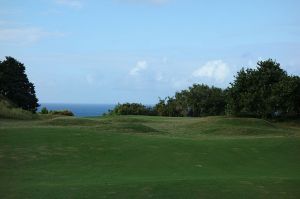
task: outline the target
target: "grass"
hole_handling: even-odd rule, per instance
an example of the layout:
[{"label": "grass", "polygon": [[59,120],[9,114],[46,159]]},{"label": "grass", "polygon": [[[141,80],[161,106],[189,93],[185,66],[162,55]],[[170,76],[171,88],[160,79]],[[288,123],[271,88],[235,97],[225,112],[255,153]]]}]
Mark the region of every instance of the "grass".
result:
[{"label": "grass", "polygon": [[0,119],[5,120],[5,119],[16,120],[37,120],[50,119],[63,116],[73,116],[73,113],[67,110],[59,110],[51,111],[47,114],[43,114],[39,113],[35,114],[31,112],[18,107],[12,103],[8,100],[0,96]]},{"label": "grass", "polygon": [[29,120],[36,119],[37,117],[37,116],[28,111],[24,110],[23,109],[14,107],[11,103],[1,98],[1,95],[0,98],[0,118],[12,119],[25,120]]},{"label": "grass", "polygon": [[30,121],[0,120],[0,192],[1,198],[151,198],[300,198],[300,123],[270,123],[266,121],[257,119],[218,117],[192,118],[147,117],[137,116],[119,116],[117,117],[83,118],[63,117]]}]

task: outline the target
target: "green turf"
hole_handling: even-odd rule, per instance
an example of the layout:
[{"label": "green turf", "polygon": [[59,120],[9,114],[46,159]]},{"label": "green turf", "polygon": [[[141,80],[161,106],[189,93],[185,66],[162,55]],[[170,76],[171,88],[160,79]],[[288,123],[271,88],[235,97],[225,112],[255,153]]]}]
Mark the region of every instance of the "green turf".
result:
[{"label": "green turf", "polygon": [[287,123],[271,123],[263,120],[255,119],[217,117],[195,118],[183,118],[120,116],[121,117],[81,118],[64,117],[44,120],[24,121],[0,120],[0,198],[154,198],[300,198],[300,127],[295,122],[291,126]]}]

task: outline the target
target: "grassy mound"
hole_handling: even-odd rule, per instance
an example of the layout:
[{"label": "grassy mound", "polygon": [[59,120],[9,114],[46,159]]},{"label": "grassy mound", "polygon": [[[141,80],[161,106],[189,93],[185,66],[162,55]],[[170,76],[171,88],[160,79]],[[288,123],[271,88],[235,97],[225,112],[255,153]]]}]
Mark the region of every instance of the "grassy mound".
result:
[{"label": "grassy mound", "polygon": [[223,136],[267,136],[278,135],[276,136],[285,135],[293,135],[298,132],[298,129],[293,129],[288,125],[282,125],[279,123],[272,123],[268,121],[260,119],[250,118],[240,118],[219,116],[215,117],[191,118],[180,118],[160,117],[138,116],[128,116],[126,117],[118,117],[113,120],[117,121],[121,121],[128,124],[138,123],[152,128],[159,132],[173,136],[186,137],[196,137]]},{"label": "grassy mound", "polygon": [[[95,118],[84,118],[66,117],[62,117],[54,118],[50,120],[46,120],[40,124],[48,126],[75,127],[82,127],[91,128],[104,131],[124,132],[135,133],[154,133],[159,131],[151,127],[147,126],[135,119],[130,117],[127,119],[122,116],[121,117],[117,116],[118,117],[108,117],[99,119]],[[139,121],[143,121],[145,120],[141,120]]]},{"label": "grassy mound", "polygon": [[9,102],[8,101],[1,98],[0,99],[0,118],[14,119],[23,120],[28,120],[37,118],[37,115],[35,115],[28,111],[24,110],[20,108],[17,108],[14,106]]}]

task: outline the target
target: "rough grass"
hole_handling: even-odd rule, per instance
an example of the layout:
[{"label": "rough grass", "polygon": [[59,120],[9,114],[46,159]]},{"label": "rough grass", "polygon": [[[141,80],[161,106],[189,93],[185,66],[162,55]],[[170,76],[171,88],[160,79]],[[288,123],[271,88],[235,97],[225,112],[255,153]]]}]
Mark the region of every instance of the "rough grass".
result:
[{"label": "rough grass", "polygon": [[0,98],[0,118],[5,119],[3,118],[10,119],[27,120],[36,119],[37,117],[37,115],[35,115],[28,111],[22,110],[24,109],[14,107],[12,104],[7,101]]},{"label": "rough grass", "polygon": [[270,123],[263,120],[244,118],[210,117],[202,118],[180,118],[121,116],[119,117],[84,118],[56,118],[47,120],[25,121],[0,120],[0,192],[1,198],[173,198],[300,198],[300,139],[299,134],[300,128],[283,123]]}]

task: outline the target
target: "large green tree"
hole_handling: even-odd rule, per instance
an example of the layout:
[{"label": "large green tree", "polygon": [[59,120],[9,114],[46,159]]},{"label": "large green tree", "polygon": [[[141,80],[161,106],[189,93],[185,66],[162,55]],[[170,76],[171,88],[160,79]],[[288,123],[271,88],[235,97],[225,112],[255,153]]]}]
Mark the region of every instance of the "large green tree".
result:
[{"label": "large green tree", "polygon": [[188,99],[189,115],[192,116],[198,117],[198,116],[219,115],[223,115],[225,110],[225,94],[223,90],[214,86],[210,87],[206,85],[202,84],[195,84],[191,87],[189,87],[189,89],[187,93],[188,95]]},{"label": "large green tree", "polygon": [[202,84],[194,84],[194,85],[185,90],[180,91],[176,93],[174,97],[169,97],[164,100],[160,99],[159,103],[155,107],[156,111],[159,115],[166,116],[190,116],[195,117],[213,115],[223,115],[225,111],[225,93],[222,89],[214,87],[210,87],[206,85]]},{"label": "large green tree", "polygon": [[267,118],[280,116],[284,117],[290,115],[299,115],[299,102],[300,98],[299,87],[299,77],[288,76],[284,70],[280,68],[280,64],[270,58],[269,60],[257,62],[257,69],[243,69],[237,73],[234,81],[228,89],[227,111],[234,115],[245,115],[257,117],[263,117]]},{"label": "large green tree", "polygon": [[39,107],[37,96],[36,98],[35,89],[33,83],[29,82],[28,78],[25,72],[25,66],[21,63],[12,57],[6,57],[5,61],[0,62],[0,95],[8,99],[17,106],[29,111],[36,112],[38,105]]}]

